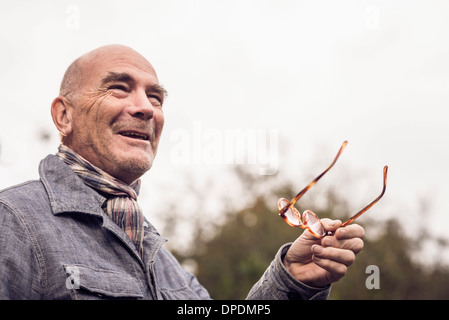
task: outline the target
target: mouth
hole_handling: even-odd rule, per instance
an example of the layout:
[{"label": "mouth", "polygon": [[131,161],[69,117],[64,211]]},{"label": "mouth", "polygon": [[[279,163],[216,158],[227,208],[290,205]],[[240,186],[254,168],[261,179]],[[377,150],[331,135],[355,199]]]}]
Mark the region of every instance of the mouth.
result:
[{"label": "mouth", "polygon": [[149,135],[146,134],[141,132],[131,131],[122,131],[118,133],[118,134],[128,138],[134,139],[138,140],[149,141]]}]

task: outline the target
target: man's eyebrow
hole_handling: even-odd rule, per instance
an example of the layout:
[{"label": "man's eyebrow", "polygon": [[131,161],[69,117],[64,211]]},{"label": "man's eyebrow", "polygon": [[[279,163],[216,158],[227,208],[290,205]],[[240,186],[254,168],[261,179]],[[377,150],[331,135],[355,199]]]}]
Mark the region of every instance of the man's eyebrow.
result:
[{"label": "man's eyebrow", "polygon": [[154,93],[158,95],[162,101],[162,103],[164,99],[167,95],[167,91],[163,86],[159,84],[155,84],[155,85],[150,86],[148,91]]},{"label": "man's eyebrow", "polygon": [[103,85],[113,82],[134,82],[134,78],[129,74],[128,73],[108,72],[106,76],[102,78],[101,83]]},{"label": "man's eyebrow", "polygon": [[[104,86],[110,83],[115,82],[122,82],[131,83],[135,82],[135,79],[129,74],[125,72],[115,72],[109,71],[107,75],[102,78],[101,83]],[[159,95],[162,100],[167,96],[167,91],[163,86],[159,84],[156,84],[149,87],[149,91],[158,95]]]}]

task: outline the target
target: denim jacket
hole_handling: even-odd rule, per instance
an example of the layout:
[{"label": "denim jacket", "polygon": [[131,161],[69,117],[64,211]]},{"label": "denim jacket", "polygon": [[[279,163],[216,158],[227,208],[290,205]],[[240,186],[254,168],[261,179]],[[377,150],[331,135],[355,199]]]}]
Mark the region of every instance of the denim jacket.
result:
[{"label": "denim jacket", "polygon": [[[106,200],[103,196],[84,184],[70,168],[54,155],[50,155],[41,161],[39,168],[40,179],[23,183],[0,192],[0,299],[210,299],[208,292],[193,275],[183,270],[179,263],[163,246],[166,241],[147,220],[146,220],[143,259],[139,255],[134,245],[123,231],[107,217],[102,208]],[[260,279],[251,290],[248,299],[324,299],[328,297],[329,288],[311,288],[299,282],[291,276],[283,266],[281,258],[289,248],[286,244],[279,251],[274,260]]]}]

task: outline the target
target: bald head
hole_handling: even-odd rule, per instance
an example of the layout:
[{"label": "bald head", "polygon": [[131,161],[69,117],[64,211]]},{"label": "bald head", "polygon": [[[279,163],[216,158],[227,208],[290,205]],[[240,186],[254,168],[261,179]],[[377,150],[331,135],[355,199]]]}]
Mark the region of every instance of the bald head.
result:
[{"label": "bald head", "polygon": [[90,82],[95,74],[96,67],[102,64],[107,64],[113,59],[125,60],[131,57],[136,61],[139,61],[139,67],[143,70],[155,73],[153,66],[139,53],[133,49],[127,46],[116,44],[109,45],[106,45],[90,51],[78,58],[69,66],[64,75],[60,87],[60,95],[67,97],[69,99],[74,99],[75,95],[81,92],[83,87]]},{"label": "bald head", "polygon": [[61,82],[59,94],[68,98],[69,99],[73,99],[74,92],[78,92],[80,88],[80,80],[82,72],[81,71],[81,67],[80,58],[78,58],[69,66],[64,75],[62,82]]}]

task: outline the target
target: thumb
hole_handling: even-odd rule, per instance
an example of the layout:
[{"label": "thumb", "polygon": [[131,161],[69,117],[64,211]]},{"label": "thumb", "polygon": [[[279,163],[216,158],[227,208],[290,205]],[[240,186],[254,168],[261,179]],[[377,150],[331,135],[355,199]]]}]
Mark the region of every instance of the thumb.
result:
[{"label": "thumb", "polygon": [[326,218],[322,218],[321,221],[324,227],[327,231],[330,231],[335,232],[342,224],[343,223],[339,220],[333,220]]}]

